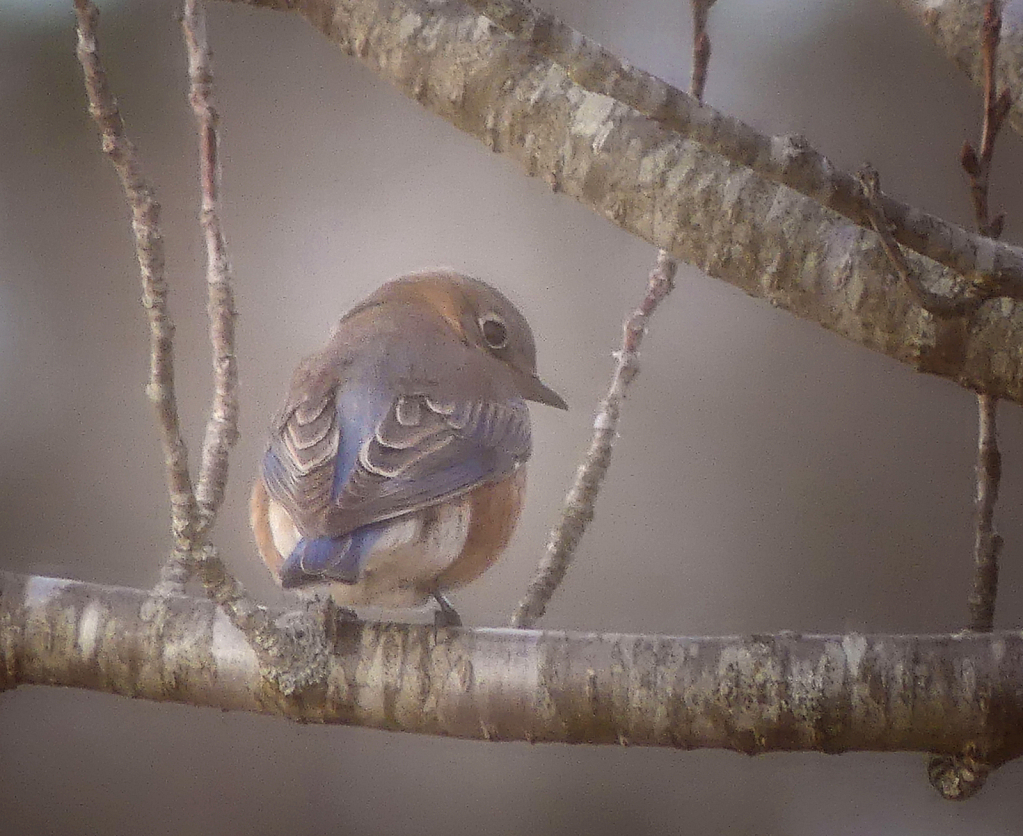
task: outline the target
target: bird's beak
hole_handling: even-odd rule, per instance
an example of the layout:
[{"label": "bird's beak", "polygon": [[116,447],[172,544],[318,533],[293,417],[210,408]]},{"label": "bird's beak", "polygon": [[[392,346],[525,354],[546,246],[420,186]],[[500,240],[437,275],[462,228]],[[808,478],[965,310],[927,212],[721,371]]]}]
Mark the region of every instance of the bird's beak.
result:
[{"label": "bird's beak", "polygon": [[548,405],[563,410],[568,410],[568,405],[563,398],[546,385],[535,375],[521,375],[520,380],[520,389],[522,396],[528,400]]}]

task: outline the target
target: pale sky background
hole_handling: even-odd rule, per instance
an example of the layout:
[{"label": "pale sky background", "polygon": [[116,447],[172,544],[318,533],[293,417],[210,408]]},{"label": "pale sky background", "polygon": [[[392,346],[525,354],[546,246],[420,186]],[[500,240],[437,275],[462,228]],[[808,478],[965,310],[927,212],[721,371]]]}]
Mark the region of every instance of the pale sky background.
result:
[{"label": "pale sky background", "polygon": [[[596,520],[543,627],[698,635],[778,631],[942,632],[964,625],[970,563],[975,407],[970,393],[869,352],[685,267],[649,334]],[[340,314],[383,281],[405,271],[446,264],[494,282],[521,306],[537,333],[541,374],[571,403],[570,413],[534,408],[535,458],[524,519],[503,563],[454,598],[468,625],[504,624],[528,581],[589,436],[595,405],[606,388],[623,317],[641,295],[655,252],[408,101],[297,18],[214,3],[210,25],[223,130],[225,222],[238,284],[242,433],[216,541],[244,584],[262,601],[286,602],[255,556],[245,518],[246,497],[269,419],[299,358],[321,343]],[[967,804],[942,802],[926,782],[922,755],[771,755],[461,742],[353,729],[298,726],[274,719],[146,703],[84,692],[25,688],[0,696],[0,831],[21,834],[559,834],[563,833],[908,834],[1016,834],[1023,816],[1023,766],[1010,764]],[[123,198],[86,114],[69,5],[0,7],[0,530],[4,568],[134,586],[151,585],[169,545],[161,456],[144,391],[147,335]],[[771,133],[800,133],[845,169],[870,160],[899,198],[962,223],[971,223],[967,189],[956,163],[961,142],[979,133],[980,95],[891,1],[721,0],[712,12],[708,102]],[[194,135],[174,4],[136,1],[102,5],[101,48],[123,111],[163,203],[183,417],[195,459],[209,394]],[[688,3],[543,0],[541,5],[638,65],[684,87],[689,73]],[[1015,627],[1021,614],[1023,420],[1018,405],[1001,409],[1005,479],[997,524],[1007,540],[997,625]],[[1009,213],[1005,239],[1021,241],[1020,137],[1006,133],[996,155],[993,204]]]}]

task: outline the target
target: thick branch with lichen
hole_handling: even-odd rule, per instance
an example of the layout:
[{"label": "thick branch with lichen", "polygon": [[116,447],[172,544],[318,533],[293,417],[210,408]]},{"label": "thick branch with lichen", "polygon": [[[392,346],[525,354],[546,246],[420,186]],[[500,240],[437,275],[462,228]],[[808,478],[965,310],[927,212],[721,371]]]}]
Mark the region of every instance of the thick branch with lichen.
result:
[{"label": "thick branch with lichen", "polygon": [[1019,633],[943,636],[764,636],[705,638],[496,630],[439,629],[434,626],[350,621],[329,610],[281,630],[295,640],[288,653],[276,657],[291,669],[271,668],[211,601],[75,582],[0,573],[0,688],[28,684],[71,686],[135,697],[279,715],[295,719],[476,739],[729,749],[749,753],[776,751],[969,751],[995,765],[1023,754],[1023,637]]},{"label": "thick branch with lichen", "polygon": [[[870,227],[869,207],[858,188],[856,174],[842,171],[801,136],[768,136],[700,101],[699,62],[702,48],[709,50],[709,42],[696,33],[707,12],[702,3],[695,3],[694,79],[689,95],[658,78],[631,65],[561,21],[524,0],[464,0],[469,5],[567,71],[574,82],[589,91],[611,97],[737,165],[749,167],[760,176],[786,186],[865,227]],[[900,244],[1017,299],[1023,298],[1023,249],[995,244],[970,231],[883,194],[878,196],[881,210],[892,225],[892,234]]]},{"label": "thick branch with lichen", "polygon": [[[968,387],[1023,403],[1023,306],[1005,298],[983,303],[970,323],[938,321],[922,309],[892,271],[878,237],[786,187],[765,180],[749,168],[732,163],[621,102],[578,86],[567,70],[461,4],[394,0],[252,0],[253,4],[298,10],[328,37],[426,107],[613,222],[692,265],[865,346]],[[907,258],[925,286],[936,293],[958,297],[971,282],[911,252]],[[975,253],[981,264],[994,265],[1000,244],[968,236],[979,248]]]}]

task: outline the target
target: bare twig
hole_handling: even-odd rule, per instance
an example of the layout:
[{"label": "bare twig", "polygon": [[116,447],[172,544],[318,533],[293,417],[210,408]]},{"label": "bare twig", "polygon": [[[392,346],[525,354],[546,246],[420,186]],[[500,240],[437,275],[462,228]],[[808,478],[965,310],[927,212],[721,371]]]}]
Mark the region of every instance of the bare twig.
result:
[{"label": "bare twig", "polygon": [[698,102],[702,104],[711,51],[710,39],[706,29],[708,16],[711,7],[717,0],[691,0],[691,8],[693,23],[693,52],[691,80],[689,94]]},{"label": "bare twig", "polygon": [[996,75],[997,55],[1001,26],[1001,19],[997,3],[991,0],[986,8],[983,30],[982,51],[985,82],[984,89],[984,107],[981,146],[979,157],[969,141],[964,142],[960,162],[970,181],[970,190],[978,228],[984,234],[996,239],[1001,234],[1004,218],[1001,214],[992,219],[989,212],[990,173],[996,140],[1012,103],[1011,96],[1007,88],[998,95]]},{"label": "bare twig", "polygon": [[957,298],[951,298],[934,292],[924,286],[919,277],[910,267],[893,235],[891,226],[885,217],[878,198],[880,194],[879,175],[870,165],[863,165],[857,174],[865,199],[865,204],[871,225],[879,237],[889,261],[922,308],[937,317],[942,318],[971,313],[987,298],[987,294],[980,293],[978,285],[969,285],[970,289]]},{"label": "bare twig", "polygon": [[[565,500],[561,519],[551,535],[544,555],[523,599],[519,602],[511,622],[513,627],[529,628],[544,615],[547,605],[564,578],[586,527],[593,519],[595,501],[609,466],[626,389],[638,372],[638,349],[649,318],[660,303],[673,289],[678,264],[666,250],[660,249],[654,270],[650,273],[646,295],[642,303],[625,322],[622,347],[616,354],[617,361],[610,388],[598,411],[590,447]],[[710,40],[706,30],[708,13],[715,0],[691,0],[693,24],[693,52],[690,95],[698,101],[702,100],[711,52]]]},{"label": "bare twig", "polygon": [[1004,540],[995,531],[993,519],[998,497],[1001,472],[1001,456],[998,448],[996,418],[997,399],[990,395],[978,394],[979,425],[976,476],[974,565],[975,569],[972,588],[969,598],[969,629],[978,632],[989,632],[993,629],[999,567],[998,560]]},{"label": "bare twig", "polygon": [[[641,304],[625,322],[622,347],[615,355],[617,361],[610,387],[598,411],[590,447],[564,504],[561,519],[550,536],[545,554],[525,595],[518,605],[511,622],[513,627],[531,627],[543,615],[552,596],[564,578],[583,533],[594,515],[594,504],[610,462],[622,404],[627,388],[638,372],[638,350],[649,319],[660,303],[673,289],[678,263],[663,249],[658,252],[657,263],[649,277],[646,295]],[[715,0],[691,0],[693,24],[693,58],[690,93],[697,101],[702,100],[711,52],[710,41],[706,28],[708,13]]]},{"label": "bare twig", "polygon": [[611,384],[594,421],[594,432],[589,449],[566,498],[561,518],[550,536],[545,553],[523,599],[519,603],[511,621],[512,627],[529,628],[542,617],[551,598],[564,577],[580,540],[594,513],[594,504],[609,465],[623,401],[628,387],[638,373],[638,351],[651,316],[673,287],[677,264],[662,251],[659,256],[657,267],[650,273],[646,295],[640,305],[624,323],[622,347],[615,355],[616,363]]},{"label": "bare twig", "polygon": [[150,368],[147,394],[154,406],[162,441],[170,498],[172,525],[176,554],[181,555],[189,552],[198,522],[197,506],[188,467],[187,452],[181,433],[175,393],[173,359],[173,325],[167,305],[167,287],[164,277],[164,248],[159,219],[160,209],[152,186],[144,174],[136,148],[125,133],[123,122],[98,55],[96,32],[99,12],[90,0],[75,0],[77,19],[77,56],[83,68],[90,113],[99,128],[102,147],[118,174],[131,211],[136,253],[140,268],[144,304],[150,328]]},{"label": "bare twig", "polygon": [[119,175],[130,208],[143,288],[143,300],[150,326],[150,378],[146,391],[154,405],[163,445],[170,494],[174,552],[162,569],[156,592],[165,595],[183,590],[197,562],[211,596],[222,603],[239,627],[253,626],[252,617],[242,615],[254,608],[245,601],[244,590],[226,573],[210,547],[203,548],[206,534],[222,498],[227,469],[226,452],[236,435],[237,398],[233,338],[233,303],[228,265],[219,220],[216,114],[209,105],[209,75],[203,11],[191,0],[186,5],[184,23],[192,84],[192,101],[200,123],[203,217],[208,253],[210,331],[215,353],[216,395],[203,452],[199,502],[189,473],[186,447],[182,439],[175,393],[173,361],[173,327],[167,304],[168,291],[164,276],[164,250],[154,189],[143,173],[137,150],[128,138],[98,55],[96,33],[99,12],[89,0],[74,0],[78,21],[78,57],[83,69],[91,113],[100,130],[103,148]]},{"label": "bare twig", "polygon": [[223,498],[228,472],[228,452],[237,439],[238,403],[234,321],[236,317],[231,270],[220,215],[219,116],[212,103],[212,74],[207,36],[205,7],[202,0],[185,0],[182,24],[188,56],[190,83],[190,101],[198,123],[200,152],[201,220],[205,236],[207,263],[209,333],[213,351],[214,384],[215,388],[211,414],[207,424],[196,491],[203,534],[212,524]]},{"label": "bare twig", "polygon": [[[1001,463],[997,434],[997,397],[980,391],[977,396],[979,418],[975,502],[974,575],[968,602],[970,631],[989,632],[993,631],[999,571],[999,559],[1004,540],[995,532],[994,517],[1000,485]],[[997,0],[989,0],[985,9],[982,43],[982,59],[984,70],[984,109],[980,155],[967,140],[960,153],[960,162],[969,179],[971,196],[978,230],[992,238],[999,237],[1003,228],[1004,214],[991,219],[989,205],[990,173],[996,139],[1011,105],[1011,98],[1007,89],[998,96],[996,75],[997,55],[1001,26],[1001,16]],[[945,798],[958,799],[969,798],[983,787],[990,769],[975,753],[967,751],[953,756],[935,756],[928,763],[928,776],[932,784]]]},{"label": "bare twig", "polygon": [[[998,575],[998,559],[1002,544],[1002,538],[995,532],[993,518],[998,496],[1001,468],[996,422],[997,398],[984,393],[978,393],[979,424],[976,475],[976,509],[974,554],[975,574],[969,601],[970,630],[989,632],[993,627]],[[1007,89],[1000,96],[997,91],[996,69],[1001,20],[997,1],[990,0],[986,6],[982,40],[983,64],[985,73],[984,104],[981,149],[979,157],[969,142],[964,143],[961,162],[970,182],[970,190],[978,229],[994,238],[1001,233],[1004,214],[991,219],[989,206],[990,174],[996,140],[1011,102]]]}]

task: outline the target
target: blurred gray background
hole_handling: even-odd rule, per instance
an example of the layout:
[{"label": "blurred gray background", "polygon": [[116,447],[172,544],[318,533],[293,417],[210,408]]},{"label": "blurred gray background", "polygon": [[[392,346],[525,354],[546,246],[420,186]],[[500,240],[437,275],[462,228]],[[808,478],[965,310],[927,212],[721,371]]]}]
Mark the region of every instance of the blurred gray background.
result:
[{"label": "blurred gray background", "polygon": [[[777,631],[951,631],[963,626],[970,570],[975,399],[950,383],[922,376],[685,268],[652,327],[596,520],[543,627],[696,635]],[[468,625],[504,624],[529,579],[588,437],[596,402],[605,390],[623,315],[639,298],[656,253],[401,97],[295,17],[214,3],[210,24],[223,129],[225,220],[237,278],[243,431],[216,540],[241,580],[264,602],[285,602],[254,554],[246,521],[246,498],[268,423],[297,360],[322,342],[340,313],[380,283],[404,271],[445,264],[493,281],[519,303],[537,331],[542,375],[572,403],[570,413],[534,408],[536,456],[524,518],[505,561],[455,599]],[[940,801],[926,783],[921,755],[769,755],[461,742],[353,729],[298,726],[278,720],[51,689],[23,688],[0,697],[0,832],[15,834],[489,833],[1002,834],[1017,832],[1023,811],[1023,766],[1014,763],[995,774],[979,798],[958,805]],[[5,3],[0,18],[0,530],[3,568],[136,586],[151,585],[170,543],[161,458],[145,392],[147,334],[124,201],[88,118],[76,61],[71,6]],[[887,189],[908,201],[967,225],[972,217],[956,154],[964,138],[978,135],[980,96],[892,3],[881,0],[722,0],[714,10],[708,102],[770,133],[801,132],[845,169],[873,161]],[[101,50],[124,113],[164,207],[181,402],[194,462],[210,393],[194,136],[175,6],[167,2],[104,3]],[[633,62],[682,87],[688,83],[690,30],[685,3],[544,0],[543,5]],[[1001,409],[1005,477],[997,524],[1007,540],[997,626],[1018,626],[1021,609],[1023,419],[1018,405]],[[1008,133],[998,148],[993,203],[1010,213],[1005,238],[1018,242],[1023,232],[1020,137]]]}]

